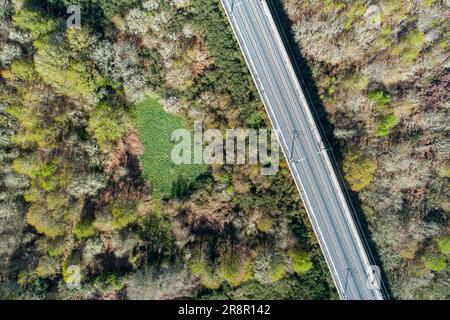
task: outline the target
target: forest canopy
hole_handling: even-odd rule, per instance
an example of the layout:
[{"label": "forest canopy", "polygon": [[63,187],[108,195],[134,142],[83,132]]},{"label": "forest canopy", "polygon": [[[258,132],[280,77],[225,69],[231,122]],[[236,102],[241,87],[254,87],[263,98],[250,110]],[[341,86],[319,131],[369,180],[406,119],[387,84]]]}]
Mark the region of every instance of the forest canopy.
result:
[{"label": "forest canopy", "polygon": [[[259,165],[226,166],[220,165],[175,167],[169,160],[170,132],[177,128],[192,128],[194,121],[202,121],[204,127],[224,131],[230,128],[269,128],[270,123],[219,0],[0,0],[0,298],[38,299],[338,299],[334,285],[285,160],[275,176],[261,176]],[[449,299],[449,139],[448,8],[440,1],[377,1],[381,13],[367,17],[367,1],[285,1],[270,1],[305,86],[343,176],[345,184],[380,261],[392,298]],[[81,28],[67,28],[68,6],[81,6]],[[81,287],[74,291],[67,288],[77,266],[81,271]]]}]

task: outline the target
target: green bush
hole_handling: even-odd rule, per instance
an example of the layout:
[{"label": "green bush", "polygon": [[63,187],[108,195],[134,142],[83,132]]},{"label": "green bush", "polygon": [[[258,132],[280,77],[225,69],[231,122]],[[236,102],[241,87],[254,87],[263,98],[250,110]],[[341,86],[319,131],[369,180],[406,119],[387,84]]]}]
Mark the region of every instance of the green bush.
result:
[{"label": "green bush", "polygon": [[24,30],[30,30],[34,38],[38,38],[47,35],[55,30],[57,26],[57,21],[37,11],[31,9],[23,8],[13,16],[13,20],[14,26]]},{"label": "green bush", "polygon": [[32,63],[28,61],[22,60],[14,61],[11,65],[9,70],[3,70],[1,74],[5,79],[10,80],[20,80],[29,82],[33,81],[37,79],[37,74]]},{"label": "green bush", "polygon": [[257,227],[260,232],[267,233],[273,230],[275,224],[274,220],[268,217],[265,217],[258,219],[256,222]]},{"label": "green bush", "polygon": [[32,226],[39,232],[50,238],[54,238],[65,235],[66,225],[63,221],[58,220],[53,217],[51,212],[47,211],[41,204],[34,204],[28,210],[26,218],[28,223]]},{"label": "green bush", "polygon": [[239,252],[233,252],[230,250],[226,250],[228,251],[223,252],[220,258],[220,267],[219,265],[220,272],[224,279],[233,287],[237,287],[246,282],[249,281],[252,276],[252,266],[251,259],[243,254]]},{"label": "green bush", "polygon": [[289,255],[292,265],[294,271],[298,274],[304,274],[308,272],[313,268],[313,264],[310,257],[307,252],[299,248],[297,248],[289,250]]},{"label": "green bush", "polygon": [[423,32],[415,30],[409,33],[398,45],[391,50],[391,55],[401,57],[407,64],[411,63],[417,59],[423,46],[425,42],[425,37]]},{"label": "green bush", "polygon": [[269,266],[268,271],[268,278],[271,283],[274,283],[279,281],[284,278],[288,270],[286,265],[281,261],[272,261]]},{"label": "green bush", "polygon": [[398,120],[395,114],[392,109],[389,105],[391,101],[391,96],[383,91],[373,91],[368,94],[369,100],[373,101],[375,105],[375,111],[377,115],[379,121],[376,133],[377,137],[383,137],[388,136],[392,128],[393,128],[398,124]]},{"label": "green bush", "polygon": [[84,239],[92,237],[96,235],[97,231],[93,224],[93,222],[88,220],[82,220],[75,224],[73,228],[73,232],[78,239]]},{"label": "green bush", "polygon": [[51,244],[51,245],[48,249],[48,254],[52,257],[57,257],[62,256],[65,250],[65,243],[63,239],[61,240],[59,240]]},{"label": "green bush", "polygon": [[25,157],[18,158],[13,161],[12,167],[14,171],[18,173],[29,177],[34,179],[40,176],[41,177],[51,176],[54,172],[54,166],[48,163],[44,164],[35,157],[29,156],[23,156]]},{"label": "green bush", "polygon": [[180,199],[181,198],[188,194],[192,186],[192,182],[191,182],[186,178],[182,175],[181,175],[173,182],[172,187],[172,197]]},{"label": "green bush", "polygon": [[113,229],[120,230],[135,222],[138,218],[137,209],[138,211],[139,202],[130,200],[120,200],[114,202],[111,206],[110,204],[112,218],[113,216],[112,225]]},{"label": "green bush", "polygon": [[370,185],[374,178],[377,168],[377,163],[375,159],[366,157],[361,154],[351,152],[346,155],[344,160],[343,167],[345,178],[353,191],[358,192]]},{"label": "green bush", "polygon": [[439,251],[440,252],[444,254],[450,254],[450,235],[447,235],[440,237],[437,239],[436,240],[436,244]]},{"label": "green bush", "polygon": [[97,42],[99,40],[94,36],[93,36],[89,28],[84,25],[81,29],[77,29],[73,28],[67,30],[66,34],[68,46],[74,51],[81,54],[85,54],[89,52]]},{"label": "green bush", "polygon": [[128,124],[126,118],[121,110],[115,109],[109,105],[102,103],[96,107],[94,111],[91,113],[88,125],[89,127],[89,131],[92,132],[98,144],[103,151],[111,151],[115,142],[119,139],[122,138],[126,131]]},{"label": "green bush", "polygon": [[380,137],[385,137],[389,135],[391,131],[398,123],[398,119],[394,113],[391,113],[387,115],[382,117],[378,125],[377,132],[377,136]]},{"label": "green bush", "polygon": [[127,199],[118,199],[113,201],[104,208],[98,213],[97,212],[95,220],[93,223],[94,227],[98,230],[104,232],[110,232],[115,230],[119,230],[123,229],[133,223],[138,219],[138,207],[140,202],[135,200]]},{"label": "green bush", "polygon": [[74,59],[74,55],[66,48],[65,43],[51,43],[43,42],[39,47],[34,59],[36,70],[44,81],[60,93],[68,96],[72,98],[80,98],[89,99],[93,97],[97,89],[103,85],[104,79],[97,75],[91,67],[83,61],[78,61]]},{"label": "green bush", "polygon": [[66,245],[64,237],[53,238],[55,239],[47,238],[43,238],[39,239],[36,243],[39,250],[43,252],[47,252],[51,257],[59,257],[63,255],[66,249]]},{"label": "green bush", "polygon": [[60,264],[59,266],[59,261],[53,257],[45,256],[44,256],[39,259],[39,261],[38,265],[35,271],[38,277],[45,279],[51,279],[55,277],[59,272]]},{"label": "green bush", "polygon": [[98,290],[102,292],[109,291],[107,290],[112,290],[117,291],[122,289],[123,285],[123,284],[119,278],[116,274],[103,274],[94,279],[93,286]]},{"label": "green bush", "polygon": [[445,256],[441,255],[428,255],[423,258],[425,265],[426,268],[432,271],[438,272],[441,271],[446,268],[447,264],[447,262]]},{"label": "green bush", "polygon": [[208,257],[202,254],[196,254],[189,262],[189,266],[193,274],[199,277],[201,282],[203,286],[209,289],[215,289],[219,288],[222,281],[219,276],[215,273],[214,269],[211,265],[210,261]]},{"label": "green bush", "polygon": [[355,21],[355,20],[359,19],[365,15],[367,9],[364,1],[354,1],[350,6],[350,10],[347,14],[346,19],[344,23],[344,29],[347,30],[351,29]]},{"label": "green bush", "polygon": [[368,98],[376,104],[377,106],[382,107],[386,106],[387,105],[391,102],[391,98],[389,94],[388,94],[383,91],[373,91],[368,94]]}]

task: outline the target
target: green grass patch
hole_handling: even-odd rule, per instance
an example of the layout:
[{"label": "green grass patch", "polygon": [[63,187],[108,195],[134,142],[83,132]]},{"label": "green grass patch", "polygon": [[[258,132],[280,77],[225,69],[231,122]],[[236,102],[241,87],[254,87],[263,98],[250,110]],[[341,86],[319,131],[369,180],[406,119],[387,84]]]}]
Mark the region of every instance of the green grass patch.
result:
[{"label": "green grass patch", "polygon": [[134,113],[134,118],[137,126],[140,139],[145,148],[145,152],[140,158],[142,168],[144,177],[149,181],[153,189],[153,197],[160,200],[174,196],[174,185],[177,191],[181,189],[179,181],[192,185],[198,177],[207,171],[207,165],[177,165],[172,162],[171,158],[171,154],[174,144],[172,141],[172,132],[177,129],[189,127],[184,117],[176,116],[165,112],[156,97],[150,97],[141,103],[137,104]]}]

